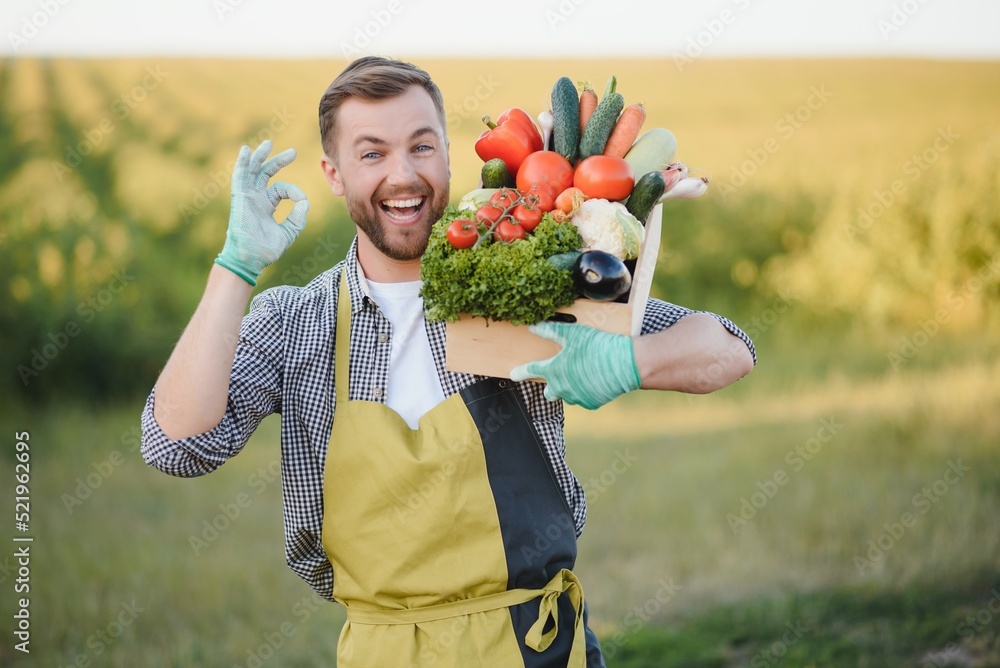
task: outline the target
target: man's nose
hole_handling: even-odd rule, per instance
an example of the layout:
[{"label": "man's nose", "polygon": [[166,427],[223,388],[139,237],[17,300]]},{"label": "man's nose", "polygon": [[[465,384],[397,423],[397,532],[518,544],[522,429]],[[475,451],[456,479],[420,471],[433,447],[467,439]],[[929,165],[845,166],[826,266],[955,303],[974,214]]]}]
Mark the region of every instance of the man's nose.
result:
[{"label": "man's nose", "polygon": [[413,182],[416,178],[416,171],[407,154],[395,158],[392,163],[390,172],[387,180],[392,184],[408,184]]}]

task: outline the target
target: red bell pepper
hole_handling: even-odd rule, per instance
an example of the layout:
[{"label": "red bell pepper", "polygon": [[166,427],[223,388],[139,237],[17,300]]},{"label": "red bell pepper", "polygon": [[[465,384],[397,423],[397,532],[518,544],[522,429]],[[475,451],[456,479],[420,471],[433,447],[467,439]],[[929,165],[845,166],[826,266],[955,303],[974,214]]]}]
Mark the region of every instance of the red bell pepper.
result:
[{"label": "red bell pepper", "polygon": [[512,176],[514,176],[525,158],[531,153],[542,149],[542,138],[532,119],[522,109],[512,108],[502,113],[498,118],[497,123],[493,123],[488,116],[482,116],[489,129],[483,132],[475,144],[475,149],[480,158],[485,162],[498,157],[503,160]]}]

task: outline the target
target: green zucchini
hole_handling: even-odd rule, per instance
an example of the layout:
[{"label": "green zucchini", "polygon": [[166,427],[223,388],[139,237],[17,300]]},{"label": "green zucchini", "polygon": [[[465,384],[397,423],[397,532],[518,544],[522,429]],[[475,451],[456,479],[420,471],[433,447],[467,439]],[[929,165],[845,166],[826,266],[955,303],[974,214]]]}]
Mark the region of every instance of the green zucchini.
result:
[{"label": "green zucchini", "polygon": [[624,106],[624,99],[622,95],[616,92],[612,92],[601,100],[588,121],[580,140],[580,158],[584,159],[591,156],[602,154],[608,139]]},{"label": "green zucchini", "polygon": [[569,251],[548,257],[547,262],[559,269],[570,271],[581,254],[581,251]]},{"label": "green zucchini", "polygon": [[639,221],[644,225],[650,213],[664,192],[666,185],[665,177],[661,171],[656,170],[646,173],[636,183],[631,194],[626,203],[626,209]]},{"label": "green zucchini", "polygon": [[669,130],[662,128],[653,128],[641,135],[626,154],[624,159],[630,164],[634,173],[643,175],[653,171],[663,170],[673,162],[676,154],[677,144],[675,137]]},{"label": "green zucchini", "polygon": [[552,136],[554,150],[565,158],[572,164],[577,160],[580,137],[579,97],[575,84],[567,77],[561,77],[556,82],[551,92],[552,110],[554,124]]},{"label": "green zucchini", "polygon": [[490,188],[515,187],[515,180],[511,175],[504,161],[499,158],[494,158],[484,163],[481,172],[481,176],[483,184],[482,188]]}]

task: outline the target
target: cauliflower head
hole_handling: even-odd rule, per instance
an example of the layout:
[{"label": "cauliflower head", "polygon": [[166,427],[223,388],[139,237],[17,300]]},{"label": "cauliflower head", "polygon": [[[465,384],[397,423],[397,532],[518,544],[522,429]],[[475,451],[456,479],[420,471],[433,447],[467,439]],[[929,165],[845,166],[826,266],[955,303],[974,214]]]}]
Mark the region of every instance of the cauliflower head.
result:
[{"label": "cauliflower head", "polygon": [[623,204],[602,199],[588,199],[582,203],[577,211],[572,215],[571,222],[575,224],[583,242],[581,250],[601,250],[611,254],[623,261],[637,258],[644,236],[644,226],[629,213]]}]

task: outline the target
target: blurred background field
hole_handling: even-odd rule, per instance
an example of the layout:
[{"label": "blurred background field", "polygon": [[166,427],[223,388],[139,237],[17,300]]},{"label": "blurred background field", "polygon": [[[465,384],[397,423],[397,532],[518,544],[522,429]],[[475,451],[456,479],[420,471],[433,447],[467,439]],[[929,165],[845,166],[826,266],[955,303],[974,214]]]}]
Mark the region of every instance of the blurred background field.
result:
[{"label": "blurred background field", "polygon": [[[627,101],[645,102],[651,126],[669,127],[679,139],[678,158],[713,179],[705,199],[668,202],[654,294],[677,303],[727,315],[753,335],[761,363],[748,378],[712,396],[636,394],[594,413],[568,411],[569,461],[589,491],[591,520],[581,541],[580,574],[612,666],[860,665],[887,666],[1000,665],[1000,228],[1000,63],[905,60],[699,60],[680,70],[669,60],[419,60],[444,91],[452,149],[453,200],[476,184],[479,162],[471,146],[483,127],[478,117],[518,105],[537,115],[558,75],[602,84],[613,72]],[[255,665],[307,666],[331,663],[342,616],[337,606],[321,605],[283,564],[279,483],[268,471],[277,458],[278,418],[268,419],[244,453],[206,480],[175,480],[143,466],[134,438],[142,403],[193,308],[226,232],[230,164],[242,142],[273,138],[277,148],[296,147],[300,157],[280,176],[303,187],[311,202],[308,228],[260,285],[302,284],[343,257],[354,229],[320,174],[316,105],[342,61],[111,60],[0,60],[0,328],[3,338],[2,433],[32,433],[34,665]],[[252,501],[205,547],[191,544],[242,493]],[[0,664],[13,660],[6,615]],[[9,563],[0,559],[5,601],[11,595]],[[5,455],[0,475],[10,480],[14,461]]]}]

